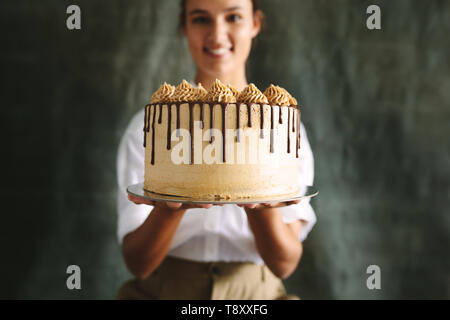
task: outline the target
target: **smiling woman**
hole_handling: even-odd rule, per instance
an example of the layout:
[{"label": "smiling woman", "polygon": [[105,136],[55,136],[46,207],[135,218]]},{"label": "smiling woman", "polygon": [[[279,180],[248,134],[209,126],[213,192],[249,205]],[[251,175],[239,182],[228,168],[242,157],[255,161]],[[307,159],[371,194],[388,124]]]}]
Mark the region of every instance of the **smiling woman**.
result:
[{"label": "smiling woman", "polygon": [[[132,119],[121,141],[118,154],[119,205],[118,234],[127,268],[137,277],[124,284],[118,292],[118,298],[127,299],[299,299],[287,294],[282,281],[294,272],[302,255],[302,242],[317,220],[308,200],[279,203],[212,206],[212,204],[198,205],[156,201],[142,201],[138,198],[127,197],[126,188],[143,181],[145,154],[142,145],[142,119],[146,118],[143,110]],[[236,94],[230,86],[241,92],[247,85],[246,66],[253,40],[260,32],[264,16],[254,0],[182,0],[182,12],[179,17],[180,27],[187,40],[190,53],[196,66],[195,84],[209,91],[217,78],[232,95]],[[313,185],[313,158],[304,127],[300,124],[300,146],[298,154],[298,167],[303,184]],[[187,192],[193,188],[193,178],[181,179],[181,192]],[[238,176],[243,181],[253,181],[249,170]],[[268,185],[260,187],[274,189],[274,182],[279,177],[271,176]],[[290,174],[285,171],[279,176]],[[171,176],[177,174],[171,169]],[[258,177],[261,173],[252,173]]]},{"label": "smiling woman", "polygon": [[232,83],[241,91],[247,84],[245,69],[246,62],[250,52],[253,39],[259,34],[262,25],[263,15],[255,0],[251,1],[230,0],[224,1],[182,0],[182,11],[180,15],[180,27],[187,39],[191,55],[197,67],[197,74],[195,81],[204,85],[208,90],[217,77],[224,83]]}]

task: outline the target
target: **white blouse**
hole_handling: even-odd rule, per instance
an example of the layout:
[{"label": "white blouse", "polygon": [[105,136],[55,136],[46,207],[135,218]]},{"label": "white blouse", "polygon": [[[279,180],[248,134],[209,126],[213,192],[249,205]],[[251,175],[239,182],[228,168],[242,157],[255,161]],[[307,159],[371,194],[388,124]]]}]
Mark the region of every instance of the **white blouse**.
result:
[{"label": "white blouse", "polygon": [[[244,209],[233,204],[221,206],[214,206],[208,209],[187,209],[174,236],[168,255],[198,261],[250,261],[262,265],[263,261],[257,250],[253,234],[249,227],[246,214]],[[153,206],[145,205],[137,205],[128,200],[126,189],[129,185],[144,182],[144,163],[143,130],[144,108],[133,117],[121,139],[117,157],[118,197],[118,224],[117,235],[120,244],[126,234],[138,228],[146,219],[152,210]],[[300,241],[305,240],[308,234],[316,222],[316,216],[308,200],[285,207],[279,208],[284,222],[289,223],[299,219],[305,222],[300,235]],[[300,178],[303,184],[313,185],[314,165],[313,156],[303,124],[301,124],[301,133],[299,156]]]}]

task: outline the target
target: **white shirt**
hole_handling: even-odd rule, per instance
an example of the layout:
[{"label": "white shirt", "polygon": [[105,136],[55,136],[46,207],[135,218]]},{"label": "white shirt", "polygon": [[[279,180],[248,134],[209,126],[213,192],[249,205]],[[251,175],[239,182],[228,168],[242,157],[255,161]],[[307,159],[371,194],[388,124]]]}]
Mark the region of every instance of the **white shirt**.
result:
[{"label": "white shirt", "polygon": [[[168,255],[198,261],[250,261],[262,265],[264,263],[257,250],[253,234],[249,227],[245,210],[233,204],[221,206],[214,206],[208,209],[197,208],[188,210],[184,215],[174,236]],[[121,140],[117,156],[118,196],[118,224],[117,235],[120,244],[126,234],[138,228],[147,218],[153,207],[148,205],[137,205],[127,199],[126,187],[144,181],[144,161],[143,132],[144,110],[140,110],[131,120]],[[299,218],[306,222],[302,228],[299,241],[303,241],[316,222],[316,216],[308,200],[285,207],[279,208],[284,222],[291,223]],[[302,184],[313,185],[314,165],[312,153],[303,124],[301,124],[301,133],[299,156],[300,177]]]}]

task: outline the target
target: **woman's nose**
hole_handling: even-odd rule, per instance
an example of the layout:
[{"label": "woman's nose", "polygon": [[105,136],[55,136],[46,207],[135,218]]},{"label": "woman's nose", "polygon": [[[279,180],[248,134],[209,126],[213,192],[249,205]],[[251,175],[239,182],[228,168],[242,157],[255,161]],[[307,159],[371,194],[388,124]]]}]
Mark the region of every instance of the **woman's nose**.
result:
[{"label": "woman's nose", "polygon": [[210,44],[213,45],[225,45],[228,40],[228,30],[226,24],[221,21],[215,21],[210,31],[208,39]]}]

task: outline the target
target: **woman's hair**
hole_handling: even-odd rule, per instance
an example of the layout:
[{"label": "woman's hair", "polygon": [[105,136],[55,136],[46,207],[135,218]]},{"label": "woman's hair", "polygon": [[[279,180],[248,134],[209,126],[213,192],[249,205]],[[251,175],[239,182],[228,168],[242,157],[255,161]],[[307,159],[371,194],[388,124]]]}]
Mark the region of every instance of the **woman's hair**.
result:
[{"label": "woman's hair", "polygon": [[[178,30],[181,32],[185,26],[186,22],[186,0],[181,0],[180,5],[181,12],[180,15]],[[259,0],[251,0],[253,7],[253,11],[254,13],[258,10],[260,9],[259,2]]]}]

